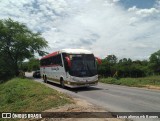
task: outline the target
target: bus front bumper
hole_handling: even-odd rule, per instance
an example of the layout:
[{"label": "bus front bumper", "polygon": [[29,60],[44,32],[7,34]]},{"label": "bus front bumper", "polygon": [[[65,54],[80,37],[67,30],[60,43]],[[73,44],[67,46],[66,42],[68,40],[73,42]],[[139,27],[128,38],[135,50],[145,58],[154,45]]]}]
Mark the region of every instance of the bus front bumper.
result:
[{"label": "bus front bumper", "polygon": [[68,81],[64,84],[67,85],[69,87],[73,88],[82,87],[95,86],[98,84],[98,80],[96,81],[88,82],[82,83],[84,82],[70,82]]}]

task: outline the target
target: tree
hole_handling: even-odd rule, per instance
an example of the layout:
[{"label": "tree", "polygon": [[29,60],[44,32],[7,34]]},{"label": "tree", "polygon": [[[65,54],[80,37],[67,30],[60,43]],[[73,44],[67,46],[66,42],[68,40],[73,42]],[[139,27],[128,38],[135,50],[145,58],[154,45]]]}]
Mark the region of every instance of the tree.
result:
[{"label": "tree", "polygon": [[117,58],[115,55],[108,55],[105,59],[107,64],[106,67],[106,75],[108,76],[112,76],[116,73],[116,69],[115,66],[117,62],[118,59]]},{"label": "tree", "polygon": [[129,57],[127,60],[127,58],[123,58],[122,60],[121,58],[117,64],[116,69],[118,71],[118,75],[121,77],[130,77],[131,75],[131,71],[130,66],[131,68],[132,61]]},{"label": "tree", "polygon": [[39,59],[34,58],[30,58],[28,62],[24,62],[20,64],[19,63],[20,68],[24,71],[35,71],[40,69],[40,63]]},{"label": "tree", "polygon": [[152,54],[151,55],[149,59],[150,61],[149,62],[149,66],[152,70],[154,73],[159,74],[160,74],[160,50]]},{"label": "tree", "polygon": [[9,68],[13,71],[14,75],[18,75],[18,63],[23,61],[24,59],[28,59],[35,56],[33,55],[36,53],[37,53],[41,56],[45,54],[45,52],[41,50],[48,46],[47,43],[47,41],[43,38],[42,38],[40,33],[34,33],[27,28],[27,26],[21,23],[14,21],[10,19],[6,19],[8,20],[0,20],[0,55],[5,63],[5,65],[9,66]]},{"label": "tree", "polygon": [[4,61],[2,56],[1,55],[3,54],[0,54],[1,58],[0,56],[0,82],[1,82],[5,80],[9,79],[9,75],[13,75],[13,73],[9,68],[6,62]]},{"label": "tree", "polygon": [[106,61],[112,64],[115,64],[117,61],[117,57],[114,55],[109,55],[105,58],[106,60]]},{"label": "tree", "polygon": [[134,60],[130,68],[131,76],[132,77],[144,77],[146,74],[145,75],[146,71],[145,69],[146,69],[144,65],[142,65],[142,62],[138,60],[135,61]]},{"label": "tree", "polygon": [[102,76],[106,76],[106,62],[103,58],[102,61],[101,59],[102,63],[101,65],[98,65],[98,74]]}]

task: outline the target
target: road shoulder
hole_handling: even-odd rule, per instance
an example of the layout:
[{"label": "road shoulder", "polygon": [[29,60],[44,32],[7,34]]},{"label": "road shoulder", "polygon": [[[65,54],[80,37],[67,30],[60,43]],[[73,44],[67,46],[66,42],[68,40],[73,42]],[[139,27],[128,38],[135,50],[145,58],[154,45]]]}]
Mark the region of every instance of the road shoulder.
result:
[{"label": "road shoulder", "polygon": [[[56,108],[52,108],[48,110],[43,111],[45,112],[92,112],[90,113],[95,112],[107,112],[107,111],[100,107],[92,104],[88,102],[85,100],[78,98],[73,98],[74,102],[74,104],[68,104],[64,106],[61,106]],[[68,121],[124,121],[124,119],[110,118],[85,118],[81,117],[83,118],[55,118],[57,119],[53,118],[46,118],[39,121],[61,121],[59,120]],[[110,116],[111,118],[111,113]]]}]

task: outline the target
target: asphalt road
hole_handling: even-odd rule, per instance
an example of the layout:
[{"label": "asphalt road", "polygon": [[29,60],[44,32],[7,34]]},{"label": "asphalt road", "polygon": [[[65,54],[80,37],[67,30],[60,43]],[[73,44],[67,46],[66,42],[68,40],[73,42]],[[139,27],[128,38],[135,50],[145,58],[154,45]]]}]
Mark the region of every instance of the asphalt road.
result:
[{"label": "asphalt road", "polygon": [[[91,103],[95,104],[104,108],[109,111],[114,112],[160,112],[160,90],[153,90],[138,88],[134,87],[130,87],[114,85],[99,83],[97,86],[85,88],[71,89],[70,88],[62,89],[59,85],[51,83],[47,84],[44,83],[42,79],[34,79],[35,81],[43,83],[48,86],[52,88],[56,89],[64,93],[66,93],[74,97],[78,97],[86,100]],[[27,73],[26,76],[31,77],[31,74]]]}]

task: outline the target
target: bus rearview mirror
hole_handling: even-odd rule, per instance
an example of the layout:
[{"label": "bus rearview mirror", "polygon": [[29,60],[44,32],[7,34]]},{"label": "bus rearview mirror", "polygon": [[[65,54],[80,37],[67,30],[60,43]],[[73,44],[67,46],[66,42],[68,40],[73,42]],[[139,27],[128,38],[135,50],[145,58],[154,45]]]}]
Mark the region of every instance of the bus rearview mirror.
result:
[{"label": "bus rearview mirror", "polygon": [[95,58],[99,65],[103,64],[102,63],[101,59],[97,57],[95,57]]},{"label": "bus rearview mirror", "polygon": [[71,62],[69,58],[70,57],[65,57],[65,58],[67,62],[68,67],[71,67]]}]

